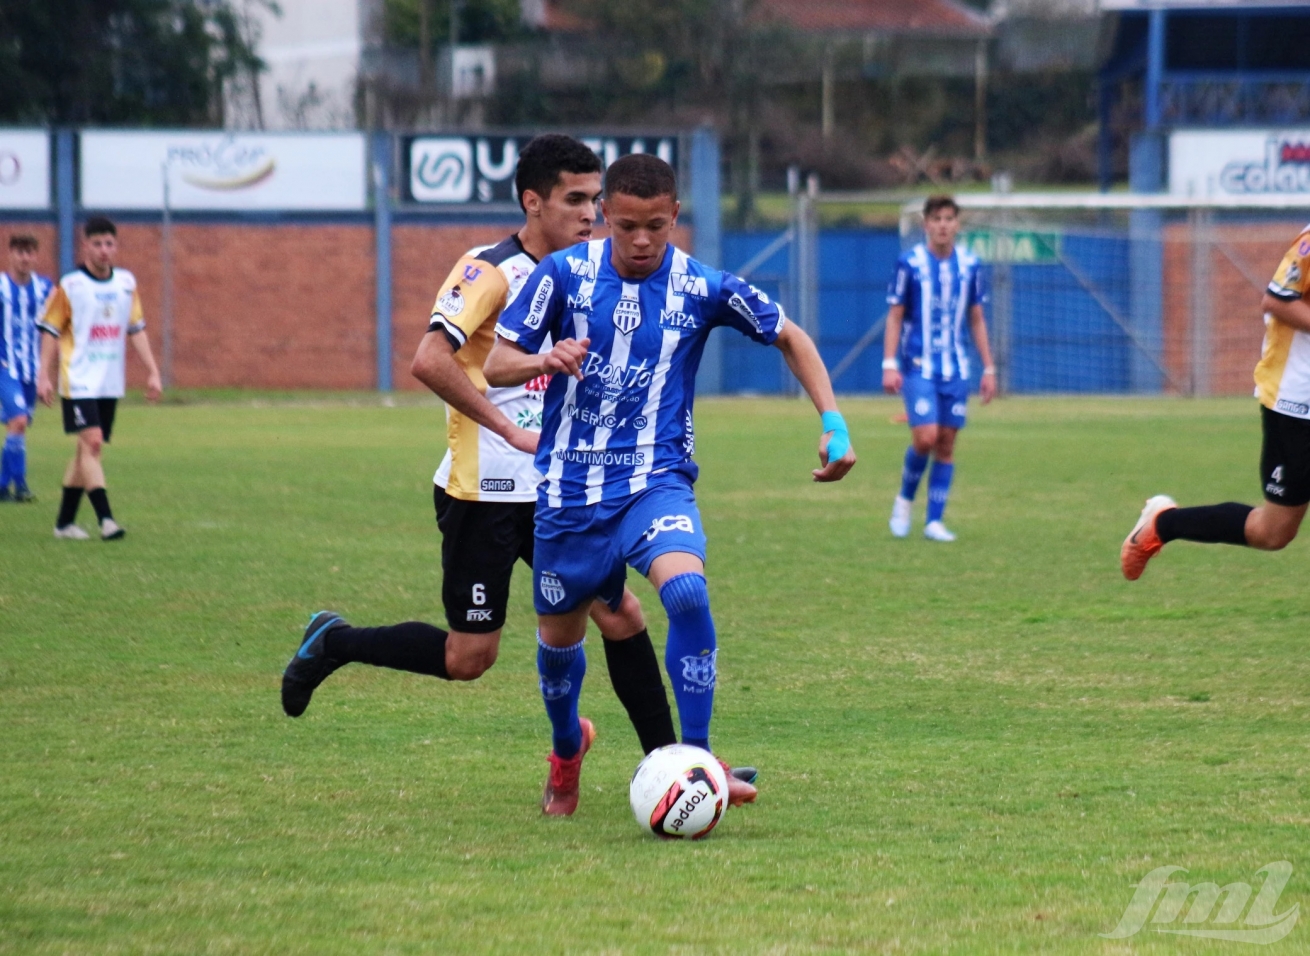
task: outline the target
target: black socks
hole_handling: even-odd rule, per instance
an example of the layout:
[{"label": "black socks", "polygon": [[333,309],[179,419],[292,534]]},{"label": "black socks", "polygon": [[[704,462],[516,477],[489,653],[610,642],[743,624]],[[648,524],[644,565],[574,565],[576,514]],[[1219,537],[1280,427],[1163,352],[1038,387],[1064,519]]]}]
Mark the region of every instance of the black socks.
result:
[{"label": "black socks", "polygon": [[80,487],[63,487],[61,503],[56,522],[56,528],[64,528],[74,523],[84,490]]},{"label": "black socks", "polygon": [[437,677],[447,680],[451,679],[446,669],[446,652],[447,632],[430,624],[415,621],[388,626],[370,628],[340,627],[331,629],[325,637],[325,647],[328,657],[343,663],[363,663]]},{"label": "black socks", "polygon": [[647,630],[625,640],[602,640],[608,668],[615,693],[627,711],[644,752],[648,754],[659,747],[676,743],[677,739],[660,667]]},{"label": "black socks", "polygon": [[112,514],[107,496],[106,489],[102,487],[89,490],[86,494],[94,509],[97,517],[97,523],[102,523],[107,519],[112,519]]},{"label": "black socks", "polygon": [[1204,543],[1226,543],[1245,546],[1247,542],[1245,534],[1245,522],[1253,507],[1241,503],[1230,502],[1221,504],[1197,507],[1169,509],[1160,513],[1156,519],[1156,531],[1162,542],[1180,539]]}]

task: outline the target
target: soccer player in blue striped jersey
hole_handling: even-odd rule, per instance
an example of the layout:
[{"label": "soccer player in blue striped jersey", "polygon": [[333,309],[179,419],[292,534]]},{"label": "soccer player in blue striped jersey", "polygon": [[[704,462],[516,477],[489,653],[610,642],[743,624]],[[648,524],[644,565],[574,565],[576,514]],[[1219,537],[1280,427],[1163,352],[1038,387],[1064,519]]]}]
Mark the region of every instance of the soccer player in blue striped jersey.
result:
[{"label": "soccer player in blue striped jersey", "polygon": [[[665,664],[673,686],[684,742],[709,749],[717,647],[704,569],[706,540],[692,488],[695,480],[693,410],[695,376],[707,336],[717,326],[728,326],[781,352],[822,416],[817,481],[839,481],[856,461],[825,367],[812,341],[768,297],[736,277],[698,263],[668,242],[679,209],[674,170],[656,157],[643,154],[620,158],[606,173],[602,207],[612,238],[580,244],[542,259],[519,297],[502,313],[483,373],[492,385],[507,386],[550,374],[536,463],[540,472],[534,544],[534,602],[538,615],[540,685],[553,732],[550,775],[542,802],[546,814],[570,814],[577,806],[580,767],[588,742],[578,715],[578,701],[586,663],[583,642],[589,605],[595,597],[617,608],[629,564],[653,583],[670,619]],[[729,799],[735,806],[755,799],[755,787],[729,777]],[[547,335],[557,344],[540,354]]]},{"label": "soccer player in blue striped jersey", "polygon": [[26,431],[32,419],[37,400],[37,378],[40,360],[38,321],[53,287],[52,281],[36,273],[34,267],[38,249],[36,237],[24,234],[13,234],[9,240],[9,270],[0,274],[0,418],[6,429],[3,449],[0,453],[0,501],[30,502],[35,500],[27,484],[26,461]]},{"label": "soccer player in blue striped jersey", "polygon": [[958,206],[949,195],[930,196],[924,207],[926,242],[917,245],[898,259],[888,292],[889,307],[884,341],[883,386],[886,393],[903,395],[911,433],[911,443],[905,452],[901,489],[894,502],[889,525],[893,536],[903,538],[909,535],[913,500],[924,472],[928,470],[928,502],[924,536],[932,541],[949,542],[956,539],[942,521],[954,473],[954,449],[958,432],[966,423],[970,370],[968,343],[970,336],[984,365],[980,386],[981,401],[986,404],[995,396],[996,380],[983,307],[988,300],[978,258],[955,241],[960,227]]}]

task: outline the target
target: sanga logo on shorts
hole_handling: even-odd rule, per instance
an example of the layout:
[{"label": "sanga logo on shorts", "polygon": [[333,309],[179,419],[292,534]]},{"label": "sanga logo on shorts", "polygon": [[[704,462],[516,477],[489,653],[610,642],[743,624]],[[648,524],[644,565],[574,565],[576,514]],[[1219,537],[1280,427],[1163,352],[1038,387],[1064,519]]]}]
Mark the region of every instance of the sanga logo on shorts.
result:
[{"label": "sanga logo on shorts", "polygon": [[516,485],[515,478],[487,478],[480,481],[480,490],[486,492],[514,492]]}]

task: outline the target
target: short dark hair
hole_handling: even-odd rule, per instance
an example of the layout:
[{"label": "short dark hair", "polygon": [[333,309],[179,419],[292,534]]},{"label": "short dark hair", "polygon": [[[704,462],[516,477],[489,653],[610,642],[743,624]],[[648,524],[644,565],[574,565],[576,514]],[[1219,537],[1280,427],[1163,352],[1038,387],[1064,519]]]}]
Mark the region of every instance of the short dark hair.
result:
[{"label": "short dark hair", "polygon": [[84,236],[87,238],[97,235],[109,234],[116,237],[117,233],[115,224],[109,219],[103,216],[94,216],[87,219],[83,228]]},{"label": "short dark hair", "polygon": [[523,194],[530,190],[547,199],[563,173],[581,174],[601,173],[603,169],[600,159],[593,150],[581,142],[569,136],[550,133],[534,137],[520,152],[515,177],[515,184],[521,208],[523,208]]},{"label": "short dark hair", "polygon": [[21,233],[19,234],[11,234],[9,239],[8,246],[12,250],[36,251],[39,245],[36,237],[30,234]]},{"label": "short dark hair", "polygon": [[677,200],[677,181],[675,172],[669,164],[652,154],[631,154],[620,158],[609,166],[605,175],[604,195],[608,198],[616,194],[630,195],[645,200],[665,195]]},{"label": "short dark hair", "polygon": [[958,217],[959,207],[952,195],[944,194],[936,194],[928,197],[924,204],[923,215],[925,219],[943,209],[950,208]]}]

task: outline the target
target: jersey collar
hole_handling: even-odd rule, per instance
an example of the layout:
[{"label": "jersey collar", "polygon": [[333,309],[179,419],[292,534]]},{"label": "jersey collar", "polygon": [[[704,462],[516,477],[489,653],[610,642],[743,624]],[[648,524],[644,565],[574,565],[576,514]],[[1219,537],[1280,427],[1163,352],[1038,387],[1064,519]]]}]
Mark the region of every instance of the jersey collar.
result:
[{"label": "jersey collar", "polygon": [[100,283],[106,283],[110,281],[114,278],[115,269],[111,267],[111,271],[109,276],[103,279],[96,276],[83,264],[77,268],[93,281]]}]

